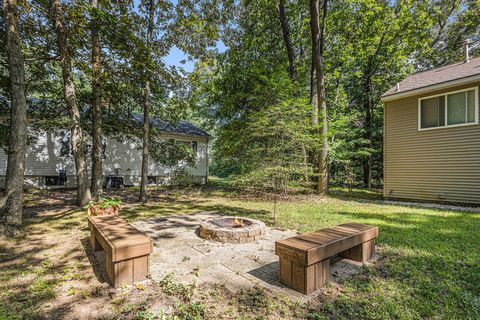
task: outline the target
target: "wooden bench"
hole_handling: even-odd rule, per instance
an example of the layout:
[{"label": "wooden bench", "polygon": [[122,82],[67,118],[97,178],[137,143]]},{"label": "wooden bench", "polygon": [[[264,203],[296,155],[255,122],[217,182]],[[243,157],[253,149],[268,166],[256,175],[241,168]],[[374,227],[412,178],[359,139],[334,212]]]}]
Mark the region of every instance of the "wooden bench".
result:
[{"label": "wooden bench", "polygon": [[106,263],[106,271],[112,285],[116,288],[124,284],[129,284],[146,279],[149,272],[150,257],[149,256],[153,250],[152,241],[144,234],[116,215],[103,215],[103,216],[88,217],[89,224],[91,245],[95,251],[103,249],[105,251]]},{"label": "wooden bench", "polygon": [[338,255],[343,258],[364,262],[372,258],[375,253],[375,239],[378,235],[378,228],[374,226],[356,223],[346,223],[330,228],[323,229],[315,232],[303,234],[276,242],[275,249],[276,253],[279,257],[280,269],[280,282],[293,289],[303,293],[308,294],[324,286],[329,277],[330,271],[330,259]]}]

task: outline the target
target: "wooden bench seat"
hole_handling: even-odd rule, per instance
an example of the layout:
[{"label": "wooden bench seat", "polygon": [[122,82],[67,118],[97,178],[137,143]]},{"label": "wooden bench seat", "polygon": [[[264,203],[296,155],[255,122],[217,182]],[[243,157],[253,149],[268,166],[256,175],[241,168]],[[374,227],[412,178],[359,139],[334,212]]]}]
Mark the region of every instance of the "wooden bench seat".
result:
[{"label": "wooden bench seat", "polygon": [[275,249],[276,253],[279,257],[280,269],[280,282],[291,288],[303,293],[308,294],[324,286],[329,277],[330,271],[330,259],[338,255],[343,258],[364,262],[372,258],[375,253],[375,239],[378,235],[378,228],[370,225],[355,223],[346,223],[334,227],[300,235],[282,240],[276,242]]},{"label": "wooden bench seat", "polygon": [[146,279],[149,272],[149,267],[150,261],[149,257],[153,250],[152,241],[144,234],[116,215],[102,215],[104,216],[89,217],[90,240],[93,248],[96,251],[103,249],[105,251],[106,263],[106,271],[111,283],[115,288],[125,284],[129,284]]}]

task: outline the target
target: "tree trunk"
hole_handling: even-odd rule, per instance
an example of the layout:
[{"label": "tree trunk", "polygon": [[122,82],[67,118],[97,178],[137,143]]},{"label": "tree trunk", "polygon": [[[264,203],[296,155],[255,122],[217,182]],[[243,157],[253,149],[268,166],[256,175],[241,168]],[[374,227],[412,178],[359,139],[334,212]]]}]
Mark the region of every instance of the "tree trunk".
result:
[{"label": "tree trunk", "polygon": [[321,122],[321,130],[322,148],[319,159],[319,177],[317,185],[317,194],[323,194],[328,192],[328,141],[327,136],[328,132],[327,119],[327,110],[325,88],[324,54],[325,32],[325,23],[327,12],[327,0],[322,0],[322,18],[319,17],[320,7],[320,0],[310,0],[310,11],[311,23],[313,61],[316,78],[317,100],[317,104],[319,108],[319,114]]},{"label": "tree trunk", "polygon": [[24,175],[27,132],[26,120],[27,108],[25,88],[25,81],[24,60],[22,55],[20,43],[17,0],[3,0],[4,20],[6,32],[6,49],[9,72],[11,103],[11,126],[6,174],[5,189],[5,193],[2,202],[0,217],[1,221],[6,225],[11,226],[20,226],[22,223],[22,214],[23,192]]},{"label": "tree trunk", "polygon": [[[311,119],[311,123],[314,130],[317,130],[318,120],[318,108],[317,91],[315,75],[314,59],[315,53],[314,47],[312,44],[312,54],[310,70],[310,102],[312,106]],[[315,154],[315,150],[310,150],[309,157],[310,163],[315,172],[318,167],[317,155]],[[314,175],[311,179],[312,183],[312,187],[315,191],[317,189],[318,177]]]},{"label": "tree trunk", "polygon": [[62,20],[62,7],[60,0],[52,0],[52,10],[54,21],[62,70],[64,95],[66,104],[68,108],[70,116],[71,141],[73,153],[75,159],[77,190],[77,203],[82,206],[90,202],[91,196],[88,179],[84,144],[83,131],[80,122],[80,112],[76,100],[76,90],[73,78],[70,53],[68,48],[66,36]]},{"label": "tree trunk", "polygon": [[[151,92],[148,69],[145,76],[144,101],[143,128],[143,137],[142,160],[142,165],[141,180],[140,193],[139,200],[144,203],[148,200],[147,188],[148,178],[148,169],[149,147],[149,141],[150,119],[149,115]],[[154,0],[149,0],[149,7],[148,11],[149,15],[149,19],[147,28],[146,49],[146,60],[148,61],[150,58],[150,43],[152,39],[153,35],[154,19]]]},{"label": "tree trunk", "polygon": [[143,120],[143,136],[142,159],[141,182],[140,191],[140,195],[139,200],[144,203],[148,200],[147,188],[148,178],[148,168],[149,146],[149,124],[150,92],[150,85],[149,80],[145,80],[145,89]]},{"label": "tree trunk", "polygon": [[363,170],[363,179],[364,187],[370,189],[371,187],[371,163],[369,158],[365,159],[364,159],[362,164]]},{"label": "tree trunk", "polygon": [[[372,135],[373,125],[372,112],[371,89],[371,83],[370,72],[366,72],[363,79],[363,103],[365,124],[364,125],[364,138],[368,143],[367,147],[372,150]],[[365,188],[371,188],[371,177],[372,173],[371,166],[372,160],[371,155],[364,159],[362,164],[363,168],[363,180]]]},{"label": "tree trunk", "polygon": [[92,45],[92,118],[93,122],[92,135],[92,158],[91,191],[94,196],[99,196],[102,191],[103,183],[102,150],[102,121],[101,98],[101,67],[100,63],[101,55],[99,28],[97,12],[99,0],[91,0],[92,12],[91,37]]},{"label": "tree trunk", "polygon": [[313,126],[319,125],[318,124],[318,99],[317,95],[316,76],[314,63],[315,49],[312,44],[312,56],[310,78],[310,101],[312,105],[311,122]]},{"label": "tree trunk", "polygon": [[304,143],[302,143],[301,146],[302,154],[303,158],[304,176],[304,181],[307,187],[309,186],[310,180],[308,169],[308,161],[309,159],[307,150]]},{"label": "tree trunk", "polygon": [[291,41],[290,33],[290,29],[289,27],[285,10],[285,0],[279,0],[279,15],[282,31],[285,47],[286,47],[289,64],[289,75],[292,81],[296,83],[297,77],[297,71],[295,61],[295,55],[293,45]]}]

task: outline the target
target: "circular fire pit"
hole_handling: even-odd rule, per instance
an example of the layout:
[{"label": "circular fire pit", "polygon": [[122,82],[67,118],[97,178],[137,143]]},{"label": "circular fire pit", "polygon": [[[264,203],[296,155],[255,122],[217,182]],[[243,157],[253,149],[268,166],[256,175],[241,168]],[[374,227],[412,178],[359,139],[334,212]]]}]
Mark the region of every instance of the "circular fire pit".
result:
[{"label": "circular fire pit", "polygon": [[206,239],[229,243],[245,243],[254,241],[262,238],[265,234],[265,224],[258,220],[240,217],[220,217],[203,222],[200,224],[199,233],[200,237]]}]

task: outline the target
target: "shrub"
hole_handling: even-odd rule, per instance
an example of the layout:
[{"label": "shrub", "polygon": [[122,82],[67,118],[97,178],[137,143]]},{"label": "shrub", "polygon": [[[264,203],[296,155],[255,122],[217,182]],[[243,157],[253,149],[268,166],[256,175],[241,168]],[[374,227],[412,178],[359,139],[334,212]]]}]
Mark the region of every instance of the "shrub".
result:
[{"label": "shrub", "polygon": [[184,168],[179,168],[172,172],[171,177],[170,184],[173,186],[184,187],[188,187],[193,185],[193,176]]}]

